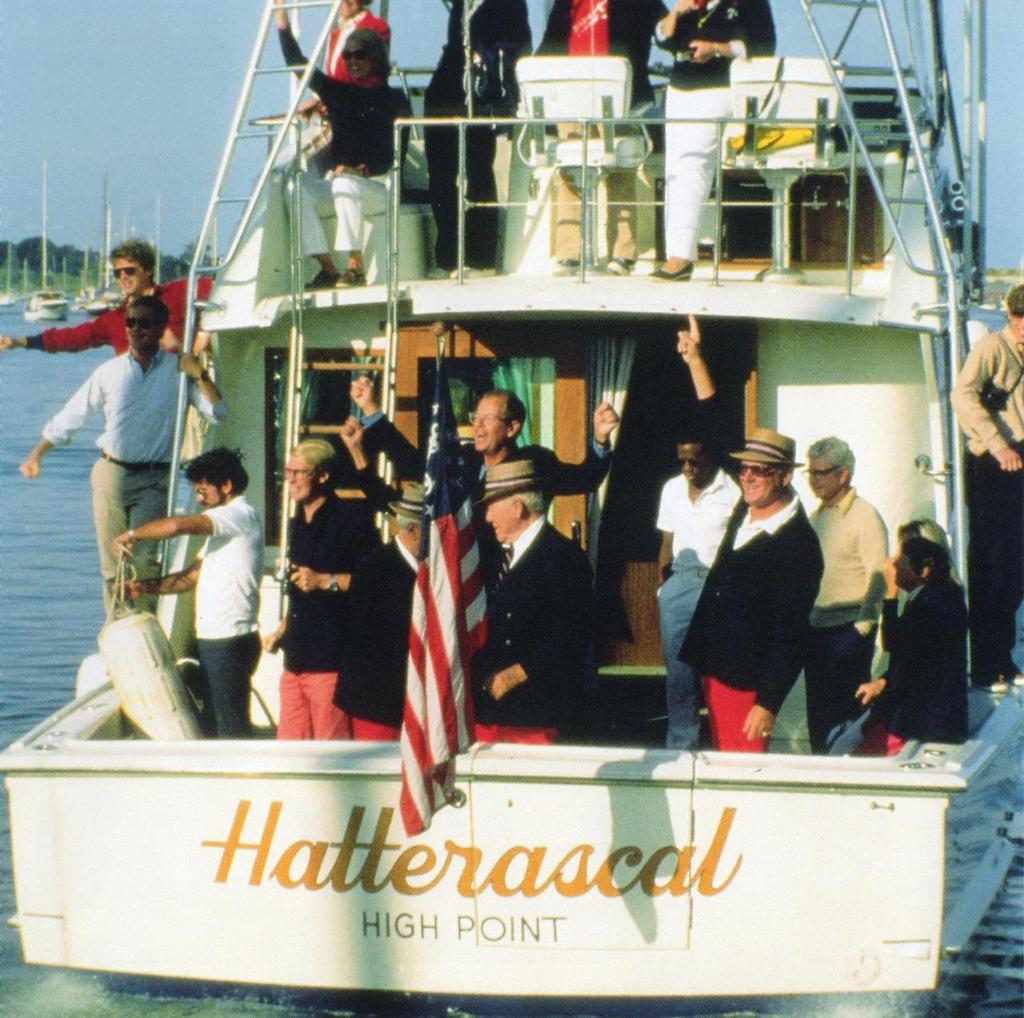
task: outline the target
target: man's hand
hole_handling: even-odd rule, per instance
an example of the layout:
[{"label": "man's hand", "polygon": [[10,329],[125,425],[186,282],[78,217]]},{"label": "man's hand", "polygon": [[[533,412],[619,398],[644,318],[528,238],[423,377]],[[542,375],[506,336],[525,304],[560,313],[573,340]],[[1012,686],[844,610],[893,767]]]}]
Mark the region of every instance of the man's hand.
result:
[{"label": "man's hand", "polygon": [[350,397],[365,418],[379,411],[379,407],[374,396],[374,383],[369,377],[359,376],[352,380],[350,388]]},{"label": "man's hand", "polygon": [[755,704],[749,711],[742,728],[743,734],[751,741],[768,738],[772,735],[775,715],[762,706]]},{"label": "man's hand", "polygon": [[178,355],[178,370],[193,380],[199,381],[203,373],[203,369],[202,365],[194,355],[182,353]]},{"label": "man's hand", "polygon": [[596,408],[593,418],[594,438],[598,444],[604,446],[608,444],[611,434],[619,424],[621,418],[609,402],[605,401]]},{"label": "man's hand", "polygon": [[899,588],[896,577],[897,575],[897,565],[898,555],[894,555],[886,559],[883,565],[883,576],[885,583],[885,594],[886,598],[891,599],[897,597]]},{"label": "man's hand", "polygon": [[39,476],[40,468],[40,460],[30,455],[25,461],[20,464],[18,469],[22,476],[28,479],[35,479]]},{"label": "man's hand", "polygon": [[485,690],[495,701],[499,701],[509,692],[517,686],[527,681],[528,677],[522,666],[518,663],[509,666],[491,675],[484,683]]},{"label": "man's hand", "polygon": [[115,555],[119,554],[122,550],[129,553],[134,546],[136,539],[132,530],[128,530],[120,534],[113,539],[112,545]]},{"label": "man's hand", "polygon": [[0,352],[16,347],[27,348],[27,340],[23,338],[17,338],[6,335],[0,335]]},{"label": "man's hand", "polygon": [[693,314],[688,314],[688,329],[677,331],[677,350],[680,354],[682,359],[687,365],[691,365],[696,360],[703,360],[703,356],[701,344],[701,336],[697,319]]},{"label": "man's hand", "polygon": [[286,619],[282,619],[280,623],[276,629],[270,633],[261,636],[261,644],[263,651],[269,654],[276,653],[283,638],[286,628]]},{"label": "man's hand", "polygon": [[1002,470],[1008,472],[1016,472],[1024,469],[1024,460],[1016,450],[1010,447],[1007,447],[993,454],[999,465]]},{"label": "man's hand", "polygon": [[883,676],[876,679],[870,682],[862,684],[856,689],[854,696],[863,706],[867,706],[881,694],[885,689],[887,685],[887,678]]},{"label": "man's hand", "polygon": [[306,592],[322,589],[326,587],[328,577],[307,567],[294,565],[288,579],[301,591]]},{"label": "man's hand", "polygon": [[365,429],[355,417],[351,416],[340,427],[339,434],[349,453],[356,469],[361,470],[368,466],[369,462],[363,446],[363,437]]}]

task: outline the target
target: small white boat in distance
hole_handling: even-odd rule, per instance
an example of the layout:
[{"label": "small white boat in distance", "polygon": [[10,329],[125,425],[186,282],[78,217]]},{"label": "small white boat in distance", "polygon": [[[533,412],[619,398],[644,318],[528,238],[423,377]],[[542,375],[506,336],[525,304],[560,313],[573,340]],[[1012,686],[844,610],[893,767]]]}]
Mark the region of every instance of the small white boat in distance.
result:
[{"label": "small white boat in distance", "polygon": [[68,310],[68,299],[62,294],[55,291],[37,291],[29,298],[24,311],[24,320],[29,321],[62,321],[67,318]]},{"label": "small white boat in distance", "polygon": [[0,308],[9,308],[14,307],[17,303],[18,298],[10,293],[0,293]]}]

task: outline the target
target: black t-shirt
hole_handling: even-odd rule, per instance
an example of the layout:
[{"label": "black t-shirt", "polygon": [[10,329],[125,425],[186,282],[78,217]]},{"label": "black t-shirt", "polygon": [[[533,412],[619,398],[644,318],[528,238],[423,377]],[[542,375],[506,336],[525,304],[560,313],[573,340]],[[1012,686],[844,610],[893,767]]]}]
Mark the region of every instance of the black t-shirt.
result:
[{"label": "black t-shirt", "polygon": [[[319,573],[351,573],[359,561],[379,545],[379,538],[373,526],[368,504],[363,500],[340,500],[331,493],[307,524],[301,507],[289,524],[289,566],[305,566]],[[282,643],[286,668],[293,672],[334,672],[338,670],[349,611],[349,593],[321,590],[303,592],[290,583],[288,589],[289,602],[286,631]]]}]

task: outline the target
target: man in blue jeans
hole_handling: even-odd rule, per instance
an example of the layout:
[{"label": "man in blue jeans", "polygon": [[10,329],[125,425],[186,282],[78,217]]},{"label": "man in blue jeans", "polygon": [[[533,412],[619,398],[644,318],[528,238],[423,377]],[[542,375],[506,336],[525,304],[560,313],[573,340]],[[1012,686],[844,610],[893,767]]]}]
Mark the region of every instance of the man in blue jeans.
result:
[{"label": "man in blue jeans", "polygon": [[691,666],[678,658],[708,571],[714,560],[731,513],[741,494],[737,485],[719,466],[709,437],[715,430],[715,387],[702,352],[700,331],[695,316],[689,315],[688,329],[678,331],[678,351],[692,378],[698,400],[695,422],[678,437],[676,452],[681,474],[669,480],[662,490],[657,520],[662,536],[658,568],[663,581],[657,592],[662,650],[666,666],[666,696],[668,719],[667,748],[696,749],[699,735],[698,696],[698,677]]},{"label": "man in blue jeans", "polygon": [[128,585],[128,596],[180,593],[196,587],[196,631],[203,684],[200,720],[207,733],[224,738],[243,738],[251,735],[249,712],[250,684],[261,654],[257,618],[263,558],[263,532],[259,514],[243,495],[249,479],[237,453],[219,447],[191,460],[185,472],[204,511],[195,515],[157,519],[125,532],[114,539],[114,550],[131,549],[136,541],[156,541],[184,535],[201,535],[208,538],[197,556],[183,571],[155,579],[136,580]]}]

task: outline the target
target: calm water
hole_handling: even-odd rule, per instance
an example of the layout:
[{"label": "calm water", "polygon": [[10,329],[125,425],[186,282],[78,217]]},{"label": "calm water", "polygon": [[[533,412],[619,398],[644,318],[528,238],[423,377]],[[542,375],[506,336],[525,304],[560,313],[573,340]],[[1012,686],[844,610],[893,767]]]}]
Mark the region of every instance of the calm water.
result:
[{"label": "calm water", "polygon": [[[88,473],[94,460],[95,429],[81,433],[71,447],[54,450],[44,462],[41,478],[32,483],[19,477],[16,466],[38,439],[40,426],[109,353],[105,351],[53,356],[19,350],[0,355],[0,617],[4,625],[0,648],[0,747],[22,734],[70,699],[78,660],[94,650],[102,612],[89,499]],[[21,1018],[76,1016],[101,1018],[182,1018],[186,1016],[277,1018],[312,1014],[306,1010],[245,1000],[156,999],[109,991],[94,977],[23,966],[16,932],[4,922],[15,910],[12,881],[6,799],[0,791],[0,1006],[0,1015]],[[1007,879],[968,955],[952,968],[930,1012],[933,1018],[1018,1018],[1024,1011],[1024,930],[1024,851],[1019,851]],[[982,795],[1008,809],[1023,809],[1018,747],[1014,747],[1003,769],[989,776]],[[19,314],[0,310],[0,333],[23,335],[38,329],[23,322]],[[829,1012],[839,1018],[900,1015],[899,1010],[874,1010],[841,1004]],[[985,839],[971,838],[968,824],[962,850],[981,859]]]}]

